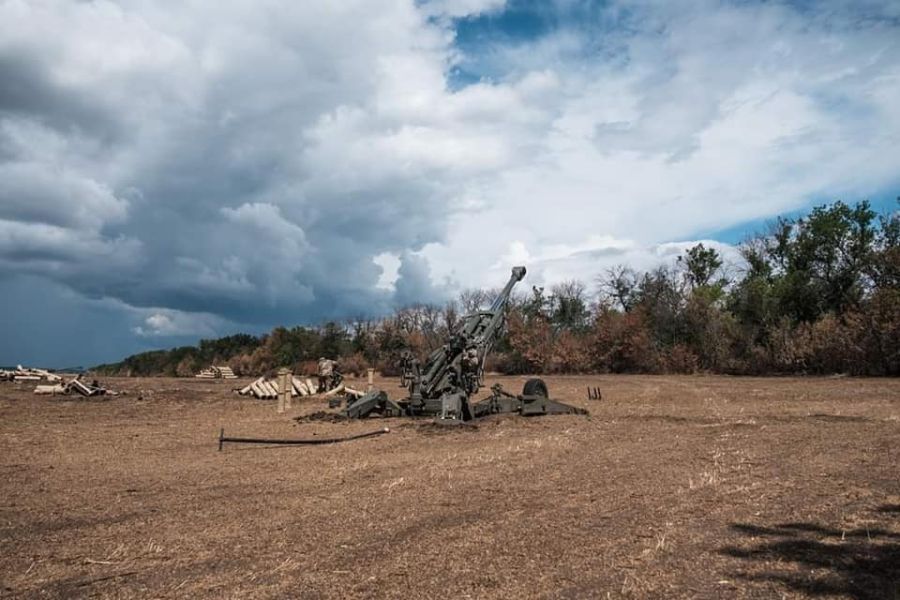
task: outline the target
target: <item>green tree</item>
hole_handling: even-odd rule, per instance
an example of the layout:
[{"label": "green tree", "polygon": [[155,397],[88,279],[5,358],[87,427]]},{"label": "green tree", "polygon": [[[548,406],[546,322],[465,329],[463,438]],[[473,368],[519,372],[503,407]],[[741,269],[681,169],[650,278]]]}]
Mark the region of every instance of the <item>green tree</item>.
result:
[{"label": "green tree", "polygon": [[781,312],[796,321],[812,322],[827,312],[843,313],[859,306],[868,288],[876,236],[875,214],[866,200],[851,207],[839,201],[831,205],[815,207],[808,216],[797,219],[779,219],[768,247],[768,255],[776,273],[774,284]]},{"label": "green tree", "polygon": [[552,291],[550,321],[557,330],[565,330],[577,332],[583,332],[587,327],[590,314],[588,307],[584,284],[575,280],[569,280],[553,286]]},{"label": "green tree", "polygon": [[[879,289],[900,289],[900,209],[890,214],[880,216],[879,220],[880,224],[870,267],[870,273],[874,286]],[[896,201],[900,206],[900,197]]]},{"label": "green tree", "polygon": [[338,357],[347,354],[350,347],[350,343],[349,336],[346,330],[336,322],[330,321],[323,326],[320,331],[320,337],[317,348],[317,354],[326,357]]},{"label": "green tree", "polygon": [[643,275],[635,291],[635,309],[642,310],[645,324],[650,327],[653,339],[662,346],[670,346],[685,341],[685,324],[682,318],[682,311],[687,301],[682,277],[672,269],[665,267],[660,267]]},{"label": "green tree", "polygon": [[714,248],[706,248],[701,242],[695,246],[687,250],[685,254],[678,257],[678,261],[683,265],[689,282],[693,289],[708,286],[713,282],[713,278],[719,271],[723,264],[719,254]]}]

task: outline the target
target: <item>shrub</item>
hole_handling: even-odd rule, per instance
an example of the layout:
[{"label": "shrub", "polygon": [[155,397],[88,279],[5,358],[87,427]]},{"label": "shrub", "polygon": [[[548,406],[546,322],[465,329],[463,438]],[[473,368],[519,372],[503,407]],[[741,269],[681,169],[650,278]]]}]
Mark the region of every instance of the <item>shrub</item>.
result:
[{"label": "shrub", "polygon": [[340,358],[338,363],[341,371],[345,376],[351,375],[358,378],[364,376],[371,365],[360,352],[352,355]]},{"label": "shrub", "polygon": [[665,371],[671,373],[693,374],[699,370],[700,360],[698,356],[687,346],[683,344],[675,344],[665,353],[664,358]]},{"label": "shrub", "polygon": [[601,310],[594,323],[591,347],[591,365],[595,371],[659,373],[661,369],[661,362],[658,350],[653,340],[643,311],[637,310],[626,313],[620,313],[609,310]]}]

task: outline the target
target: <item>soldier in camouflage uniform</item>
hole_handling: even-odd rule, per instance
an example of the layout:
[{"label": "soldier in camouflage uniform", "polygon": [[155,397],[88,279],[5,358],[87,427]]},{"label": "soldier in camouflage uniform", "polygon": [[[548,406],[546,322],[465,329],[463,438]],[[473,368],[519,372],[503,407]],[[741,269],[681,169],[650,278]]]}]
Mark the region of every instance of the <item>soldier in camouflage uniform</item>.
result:
[{"label": "soldier in camouflage uniform", "polygon": [[470,393],[477,391],[479,384],[479,380],[478,373],[480,365],[479,355],[477,349],[474,345],[466,348],[461,357],[461,364],[463,383],[463,387]]},{"label": "soldier in camouflage uniform", "polygon": [[334,373],[334,361],[320,356],[317,369],[318,373],[318,392],[321,393],[327,391],[333,375]]}]

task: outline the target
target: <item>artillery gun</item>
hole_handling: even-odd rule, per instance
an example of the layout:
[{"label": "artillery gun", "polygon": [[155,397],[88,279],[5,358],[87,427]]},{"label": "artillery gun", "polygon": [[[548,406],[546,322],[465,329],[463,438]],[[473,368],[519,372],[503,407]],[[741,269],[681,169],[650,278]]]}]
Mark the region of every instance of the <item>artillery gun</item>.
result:
[{"label": "artillery gun", "polygon": [[486,359],[503,332],[505,312],[513,288],[526,274],[526,267],[513,267],[510,279],[487,310],[470,313],[464,317],[458,331],[450,336],[443,345],[432,352],[423,364],[409,354],[405,355],[401,385],[408,389],[408,398],[396,402],[389,399],[385,391],[373,390],[358,399],[349,401],[345,414],[352,418],[364,418],[372,415],[389,416],[432,416],[447,421],[465,421],[497,413],[518,413],[523,415],[564,414],[586,413],[583,409],[550,400],[546,384],[540,378],[526,381],[521,395],[508,394],[499,384],[492,386],[490,396],[478,402],[471,401],[484,384],[484,369]]}]

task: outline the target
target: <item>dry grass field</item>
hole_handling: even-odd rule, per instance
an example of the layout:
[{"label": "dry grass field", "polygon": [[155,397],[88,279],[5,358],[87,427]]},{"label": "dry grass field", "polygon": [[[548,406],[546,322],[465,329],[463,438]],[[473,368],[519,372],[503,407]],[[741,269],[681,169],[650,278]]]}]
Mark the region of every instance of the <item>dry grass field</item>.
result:
[{"label": "dry grass field", "polygon": [[[900,598],[900,381],[883,379],[600,376],[547,378],[553,397],[590,409],[590,417],[490,418],[471,428],[436,427],[427,421],[297,422],[294,417],[325,409],[323,399],[296,400],[291,412],[278,416],[272,402],[240,398],[229,390],[240,382],[175,379],[111,379],[103,382],[129,394],[110,399],[38,398],[28,386],[0,383],[0,597],[483,598],[763,598],[787,597]],[[292,447],[217,445],[220,426],[230,435],[312,438],[365,432],[387,425],[391,434],[335,445]],[[602,401],[587,401],[586,386],[602,387]],[[522,378],[499,378],[508,389],[520,389]],[[400,391],[392,380],[379,382],[394,395]]]}]

